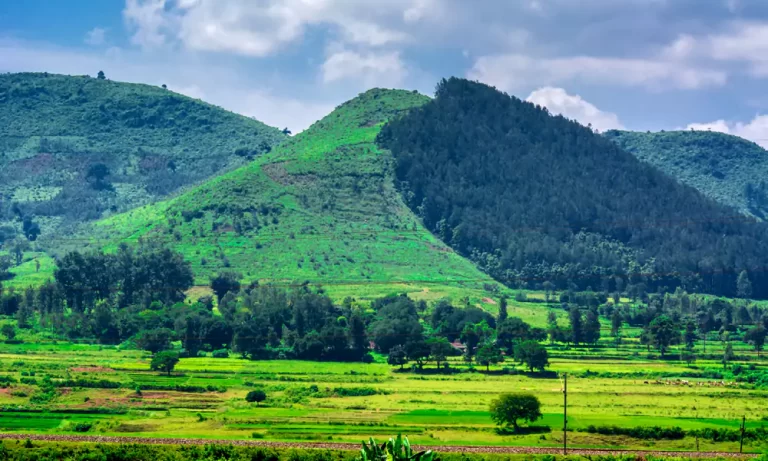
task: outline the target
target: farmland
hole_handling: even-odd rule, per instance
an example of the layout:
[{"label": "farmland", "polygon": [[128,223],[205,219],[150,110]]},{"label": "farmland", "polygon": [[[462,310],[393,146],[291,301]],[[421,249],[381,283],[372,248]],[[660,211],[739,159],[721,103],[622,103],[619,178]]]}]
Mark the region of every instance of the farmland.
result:
[{"label": "farmland", "polygon": [[[431,362],[420,372],[401,371],[386,364],[381,356],[371,364],[285,361],[253,361],[236,358],[199,357],[182,359],[171,376],[149,371],[150,354],[114,347],[67,343],[29,337],[25,344],[0,344],[0,371],[5,388],[0,391],[0,431],[12,433],[69,434],[242,440],[358,442],[371,436],[381,439],[402,431],[415,443],[426,445],[476,445],[554,447],[562,445],[562,372],[569,373],[569,445],[576,447],[599,447],[636,449],[695,450],[697,441],[692,436],[669,440],[638,439],[622,435],[601,435],[587,432],[588,426],[649,427],[678,427],[685,431],[737,430],[742,416],[746,416],[748,431],[763,427],[765,392],[745,383],[718,385],[722,365],[713,360],[700,360],[692,368],[679,361],[648,360],[631,337],[616,353],[608,347],[552,350],[550,372],[542,375],[524,373],[512,363],[499,364],[486,373],[480,368],[471,373],[459,359],[452,359],[453,373],[437,374]],[[503,391],[529,391],[541,399],[543,416],[527,434],[509,435],[498,434],[488,412],[489,401]],[[714,441],[701,436],[697,442],[701,451],[738,451],[738,441]],[[243,400],[248,391],[261,388],[268,396],[260,405]],[[749,451],[761,451],[764,441],[748,439],[745,446]],[[52,396],[45,397],[42,390],[46,378],[56,385]],[[674,385],[682,376],[690,385]],[[716,343],[709,348],[716,355]]]}]

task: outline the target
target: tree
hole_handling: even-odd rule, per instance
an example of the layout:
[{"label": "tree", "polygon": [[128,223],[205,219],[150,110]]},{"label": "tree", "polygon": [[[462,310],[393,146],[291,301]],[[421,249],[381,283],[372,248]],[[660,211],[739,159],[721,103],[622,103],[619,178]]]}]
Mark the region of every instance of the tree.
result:
[{"label": "tree", "polygon": [[257,403],[257,407],[262,401],[266,400],[267,396],[263,390],[252,390],[247,393],[245,400],[250,403]]},{"label": "tree", "polygon": [[695,342],[697,338],[696,329],[696,325],[692,320],[688,320],[685,325],[685,330],[683,336],[683,341],[687,349],[693,350],[695,347]]},{"label": "tree", "polygon": [[390,349],[387,361],[387,364],[395,366],[399,365],[402,371],[404,365],[408,362],[407,358],[407,354],[404,346],[400,345],[396,345]]},{"label": "tree", "polygon": [[596,308],[590,308],[586,315],[586,320],[583,327],[583,334],[585,342],[589,344],[594,345],[600,340],[600,330],[601,326],[598,312]]},{"label": "tree", "polygon": [[0,333],[2,333],[7,339],[8,340],[12,340],[14,339],[16,335],[16,331],[14,326],[10,324],[4,324],[0,329]]},{"label": "tree", "polygon": [[756,351],[759,359],[760,353],[763,348],[765,344],[767,330],[761,325],[757,325],[749,330],[745,335],[744,339],[755,347],[755,351]]},{"label": "tree", "polygon": [[460,339],[466,347],[465,358],[471,365],[471,363],[476,351],[476,347],[489,339],[493,332],[485,321],[475,324],[469,324],[465,326],[461,333]]},{"label": "tree", "polygon": [[486,366],[488,372],[491,364],[496,364],[503,361],[504,359],[500,349],[496,345],[488,343],[478,349],[476,359],[479,364]]},{"label": "tree", "polygon": [[737,316],[738,324],[743,327],[743,326],[752,322],[752,319],[746,304],[741,304],[737,312]]},{"label": "tree", "polygon": [[243,278],[241,274],[231,271],[225,271],[218,274],[211,279],[210,284],[211,289],[213,290],[219,302],[220,302],[225,295],[230,292],[237,293],[240,289],[241,285],[240,280]]},{"label": "tree", "polygon": [[727,369],[728,365],[734,358],[734,352],[730,340],[726,345],[724,351],[722,363],[723,363],[724,369]]},{"label": "tree", "polygon": [[97,79],[101,80],[105,80],[106,79],[105,74],[102,70],[99,70],[97,75]]},{"label": "tree", "polygon": [[499,426],[513,427],[516,432],[519,429],[518,420],[523,420],[529,422],[533,422],[542,417],[539,399],[532,394],[520,393],[508,393],[501,395],[492,401],[490,405],[490,411],[492,420]]},{"label": "tree", "polygon": [[173,351],[162,351],[155,354],[152,359],[150,366],[151,370],[156,371],[161,371],[166,372],[169,376],[179,361],[179,354]]},{"label": "tree", "polygon": [[508,317],[508,313],[507,308],[508,304],[506,296],[502,296],[499,303],[499,311],[497,321],[497,325],[501,325]]},{"label": "tree", "polygon": [[498,325],[497,336],[497,342],[499,346],[505,349],[510,353],[512,353],[514,344],[530,339],[532,330],[531,326],[518,317],[509,317],[502,323]]},{"label": "tree", "polygon": [[429,346],[425,340],[421,339],[417,339],[417,340],[406,343],[405,348],[408,360],[416,362],[419,369],[422,369],[425,361],[429,356],[431,351]]},{"label": "tree", "polygon": [[706,309],[708,310],[698,312],[697,319],[698,328],[702,336],[703,342],[703,351],[706,352],[706,342],[708,333],[715,328],[715,321],[714,314],[711,309]]},{"label": "tree", "polygon": [[22,264],[24,252],[29,251],[31,247],[28,240],[21,237],[18,237],[12,241],[10,245],[10,252],[13,256],[15,261],[15,265],[18,266]]},{"label": "tree", "polygon": [[171,348],[171,343],[172,331],[166,328],[155,329],[142,331],[138,336],[136,340],[136,345],[140,348],[151,352],[154,354],[167,350]]},{"label": "tree", "polygon": [[527,366],[530,372],[534,372],[534,369],[542,371],[549,365],[548,358],[548,354],[546,350],[542,345],[535,341],[525,341],[515,347],[515,358],[518,362]]},{"label": "tree", "polygon": [[292,134],[291,129],[290,131],[287,127],[282,130],[282,134],[290,136]]},{"label": "tree", "polygon": [[430,353],[431,359],[435,361],[438,369],[440,368],[440,363],[446,361],[448,356],[452,354],[454,350],[450,343],[447,339],[443,338],[430,338],[427,342],[430,348]]},{"label": "tree", "polygon": [[621,339],[621,331],[623,323],[623,318],[618,308],[614,308],[611,317],[611,335],[613,336],[617,349]]},{"label": "tree", "polygon": [[579,345],[583,340],[582,314],[578,306],[574,305],[570,308],[569,314],[569,318],[571,330],[571,340],[574,345]]},{"label": "tree", "polygon": [[750,280],[749,275],[746,270],[742,270],[737,279],[737,295],[742,298],[750,298],[752,295],[752,284]]},{"label": "tree", "polygon": [[661,315],[654,319],[649,325],[648,331],[650,335],[651,342],[660,352],[663,357],[675,337],[679,338],[679,330],[677,330],[673,321],[667,315]]}]

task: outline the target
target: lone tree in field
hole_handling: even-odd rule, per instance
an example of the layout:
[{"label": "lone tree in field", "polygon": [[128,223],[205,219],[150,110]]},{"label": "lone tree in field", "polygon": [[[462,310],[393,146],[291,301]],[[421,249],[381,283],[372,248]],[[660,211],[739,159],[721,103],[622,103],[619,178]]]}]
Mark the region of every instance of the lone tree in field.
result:
[{"label": "lone tree in field", "polygon": [[262,390],[251,390],[246,396],[245,400],[250,403],[257,403],[257,406],[263,401],[267,399],[266,393]]},{"label": "lone tree in field", "polygon": [[542,417],[540,409],[540,403],[537,397],[532,394],[520,393],[502,394],[491,402],[490,407],[491,419],[499,426],[503,426],[507,427],[512,426],[515,432],[519,430],[518,420],[523,420],[530,423],[535,421]]},{"label": "lone tree in field", "polygon": [[155,354],[150,365],[151,370],[156,371],[161,371],[166,372],[169,376],[179,361],[179,356],[176,352],[170,351],[163,351]]}]

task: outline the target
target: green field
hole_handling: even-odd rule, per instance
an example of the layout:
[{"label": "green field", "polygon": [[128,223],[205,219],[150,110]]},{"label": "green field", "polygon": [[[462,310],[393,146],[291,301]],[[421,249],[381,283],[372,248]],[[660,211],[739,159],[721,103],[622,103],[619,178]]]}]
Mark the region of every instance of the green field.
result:
[{"label": "green field", "polygon": [[[199,358],[182,359],[171,377],[149,371],[149,356],[139,351],[41,340],[33,344],[0,344],[0,376],[12,378],[0,392],[0,430],[6,432],[60,434],[75,434],[78,423],[90,424],[87,435],[125,435],[147,437],[239,439],[257,438],[278,441],[323,441],[358,442],[371,436],[381,439],[402,432],[418,444],[459,445],[559,446],[562,442],[563,379],[555,373],[542,376],[524,374],[509,362],[492,368],[490,373],[469,371],[457,358],[451,363],[460,373],[435,375],[432,363],[426,365],[424,373],[400,372],[380,361],[370,364]],[[700,360],[693,368],[677,361],[650,360],[632,355],[641,350],[631,339],[618,352],[624,358],[608,358],[611,349],[567,349],[552,351],[551,372],[568,373],[569,443],[574,447],[597,447],[693,450],[696,442],[691,436],[678,440],[643,440],[622,436],[604,436],[585,432],[586,426],[677,426],[685,430],[737,429],[742,416],[746,416],[748,430],[766,425],[764,403],[768,393],[745,384],[719,387],[705,373],[721,371],[723,366],[713,361]],[[524,435],[498,435],[488,414],[488,403],[500,392],[529,391],[541,398],[543,417],[535,426],[550,426],[547,432]],[[79,379],[82,386],[58,387],[51,401],[34,403],[46,374],[54,381]],[[734,451],[739,443],[700,439],[700,450]],[[251,389],[263,389],[269,398],[260,405],[245,403],[244,396]],[[652,384],[655,380],[675,382],[675,376],[686,376],[692,385]],[[120,384],[120,388],[82,387],[100,380]],[[175,386],[196,386],[204,389],[195,392],[171,390]],[[748,451],[763,450],[763,442],[747,441]],[[363,387],[370,396],[345,396]],[[144,386],[140,394],[134,389]]]}]

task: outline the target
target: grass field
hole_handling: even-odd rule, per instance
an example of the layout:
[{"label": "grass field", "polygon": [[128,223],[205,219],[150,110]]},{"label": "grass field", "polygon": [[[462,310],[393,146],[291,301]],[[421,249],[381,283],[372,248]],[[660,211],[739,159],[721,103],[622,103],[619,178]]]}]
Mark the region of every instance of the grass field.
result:
[{"label": "grass field", "polygon": [[[469,372],[457,358],[452,364],[463,373],[434,374],[430,363],[423,373],[400,372],[383,363],[362,364],[199,358],[183,359],[171,377],[149,371],[149,357],[142,352],[106,347],[37,341],[33,343],[0,345],[0,376],[12,382],[0,391],[0,431],[57,434],[78,434],[77,426],[89,425],[86,434],[186,438],[246,439],[251,438],[280,441],[321,441],[358,442],[371,436],[381,439],[402,432],[418,444],[459,445],[559,446],[562,442],[562,378],[552,373],[542,377],[518,372],[512,362],[491,368],[491,373]],[[623,359],[605,359],[607,351],[578,349],[553,351],[552,372],[568,372],[570,445],[577,447],[645,448],[693,451],[696,441],[690,437],[679,440],[641,440],[623,436],[605,436],[583,432],[588,425],[645,426],[677,426],[685,430],[712,428],[737,429],[744,415],[750,430],[766,424],[765,400],[768,393],[745,386],[714,387],[712,379],[694,376],[723,369],[719,362],[699,361],[693,369],[678,361],[658,361],[632,356],[638,345],[630,343],[623,346]],[[497,435],[487,409],[491,399],[505,391],[531,391],[541,399],[544,417],[535,426],[549,426],[551,431],[521,435]],[[45,375],[54,381],[69,380],[72,385],[58,388],[50,401],[38,402]],[[700,439],[699,450],[737,451],[738,442],[716,442]],[[269,397],[260,405],[245,403],[244,394],[255,388],[263,389]],[[685,375],[692,386],[645,384]],[[173,390],[177,386],[198,386],[195,392]],[[748,450],[763,450],[762,444],[747,441]],[[119,383],[120,387],[111,388],[103,382]],[[134,389],[144,386],[140,394]]]}]

